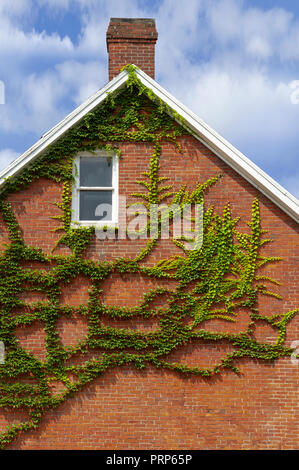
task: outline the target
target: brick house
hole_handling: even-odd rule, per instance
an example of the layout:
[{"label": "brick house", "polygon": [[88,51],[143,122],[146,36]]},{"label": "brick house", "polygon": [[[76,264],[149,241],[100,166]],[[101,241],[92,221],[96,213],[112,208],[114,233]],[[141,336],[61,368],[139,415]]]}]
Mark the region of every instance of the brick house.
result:
[{"label": "brick house", "polygon": [[[156,31],[154,19],[111,19],[107,34],[110,82],[58,124],[0,174],[0,302],[1,320],[0,339],[5,347],[5,363],[0,365],[1,385],[1,446],[12,449],[296,449],[298,444],[298,360],[295,352],[299,338],[298,318],[298,201],[283,188],[159,85],[154,79]],[[160,224],[155,237],[149,237],[148,230],[135,231],[136,213],[145,210],[146,229],[151,204],[203,206],[203,238],[201,248],[189,249],[183,237],[173,237],[174,215],[169,217],[170,237],[163,237]]]}]

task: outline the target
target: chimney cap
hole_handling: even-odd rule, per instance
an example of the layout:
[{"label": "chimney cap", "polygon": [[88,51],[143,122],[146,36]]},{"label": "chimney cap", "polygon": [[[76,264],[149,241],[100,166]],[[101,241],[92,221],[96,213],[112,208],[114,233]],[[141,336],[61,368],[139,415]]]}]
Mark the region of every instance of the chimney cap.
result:
[{"label": "chimney cap", "polygon": [[158,35],[156,28],[155,19],[151,18],[111,18],[107,32],[106,39],[110,42],[114,40],[119,40],[128,39],[141,41],[145,41],[152,40],[157,41]]},{"label": "chimney cap", "polygon": [[155,24],[155,19],[151,18],[110,18],[110,21],[113,22],[121,22],[138,23],[144,23]]}]

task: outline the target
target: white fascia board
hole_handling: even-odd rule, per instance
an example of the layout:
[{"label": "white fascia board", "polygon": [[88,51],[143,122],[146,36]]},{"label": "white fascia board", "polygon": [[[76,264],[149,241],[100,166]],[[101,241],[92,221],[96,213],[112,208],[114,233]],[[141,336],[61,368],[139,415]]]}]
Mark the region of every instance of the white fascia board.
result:
[{"label": "white fascia board", "polygon": [[[193,132],[194,136],[223,160],[239,174],[265,195],[273,202],[296,221],[299,222],[299,201],[290,193],[262,170],[196,115],[150,77],[141,70],[137,68],[136,73],[141,82],[170,107],[184,118],[189,129]],[[55,142],[68,130],[77,123],[88,113],[104,101],[108,94],[120,89],[125,83],[129,75],[127,71],[123,71],[112,80],[103,88],[93,95],[87,101],[77,108],[48,132],[35,144],[0,173],[0,190],[5,183],[5,179],[13,176],[17,174],[31,162],[35,160],[47,147]]]},{"label": "white fascia board", "polygon": [[290,216],[299,223],[299,200],[290,193],[267,174],[213,129],[210,127],[195,114],[164,89],[141,70],[137,70],[137,74],[142,83],[149,88],[160,98],[186,120],[187,125],[198,139],[237,172]]}]

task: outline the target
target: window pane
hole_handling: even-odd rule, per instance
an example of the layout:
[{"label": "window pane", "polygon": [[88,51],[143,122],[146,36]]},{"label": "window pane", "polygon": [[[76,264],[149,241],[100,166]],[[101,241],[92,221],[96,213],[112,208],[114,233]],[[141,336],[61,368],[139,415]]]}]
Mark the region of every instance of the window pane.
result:
[{"label": "window pane", "polygon": [[88,191],[80,190],[80,221],[94,221],[103,220],[112,221],[112,191]]},{"label": "window pane", "polygon": [[80,157],[80,186],[93,187],[112,187],[112,166],[113,166],[111,157]]}]

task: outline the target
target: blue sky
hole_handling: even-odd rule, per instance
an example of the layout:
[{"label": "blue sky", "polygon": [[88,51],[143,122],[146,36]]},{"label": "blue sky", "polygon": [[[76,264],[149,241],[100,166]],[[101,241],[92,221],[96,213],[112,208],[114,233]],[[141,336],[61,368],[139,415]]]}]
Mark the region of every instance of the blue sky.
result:
[{"label": "blue sky", "polygon": [[[22,153],[50,128],[107,82],[107,55],[105,37],[110,17],[152,17],[156,19],[159,36],[156,48],[156,80],[293,194],[299,198],[299,105],[294,102],[299,101],[299,1],[292,0],[163,0],[0,0],[0,80],[5,86],[5,104],[0,104],[0,170]],[[298,98],[292,103],[292,93]]]}]

